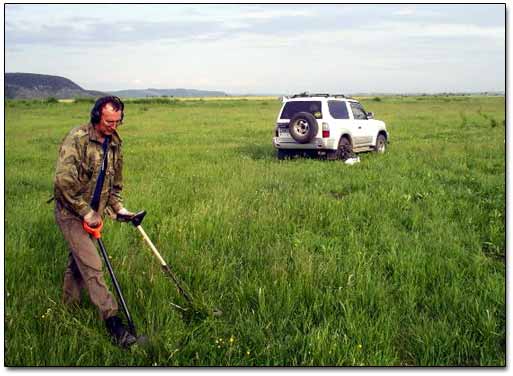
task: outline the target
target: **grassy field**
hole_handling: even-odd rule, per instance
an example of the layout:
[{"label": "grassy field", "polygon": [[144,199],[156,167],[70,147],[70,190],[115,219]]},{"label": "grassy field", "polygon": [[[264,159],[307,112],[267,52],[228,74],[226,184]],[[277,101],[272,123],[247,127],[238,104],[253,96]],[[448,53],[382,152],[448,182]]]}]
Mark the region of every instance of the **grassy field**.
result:
[{"label": "grassy field", "polygon": [[5,366],[399,366],[505,365],[505,103],[503,97],[423,97],[367,98],[362,104],[388,125],[392,140],[387,155],[364,154],[357,165],[311,159],[277,161],[271,142],[276,115],[281,103],[276,100],[173,101],[167,104],[138,101],[129,103],[121,133],[124,140],[126,206],[132,210],[148,210],[143,227],[167,260],[201,303],[224,310],[224,316],[193,323],[184,322],[169,302],[183,302],[133,227],[108,221],[102,235],[138,330],[150,337],[150,345],[125,351],[112,345],[93,305],[85,295],[82,309],[72,311],[60,306],[61,288],[67,255],[66,245],[53,219],[53,204],[44,203],[52,194],[54,168],[60,141],[71,128],[86,121],[91,103],[6,102],[5,116]]}]

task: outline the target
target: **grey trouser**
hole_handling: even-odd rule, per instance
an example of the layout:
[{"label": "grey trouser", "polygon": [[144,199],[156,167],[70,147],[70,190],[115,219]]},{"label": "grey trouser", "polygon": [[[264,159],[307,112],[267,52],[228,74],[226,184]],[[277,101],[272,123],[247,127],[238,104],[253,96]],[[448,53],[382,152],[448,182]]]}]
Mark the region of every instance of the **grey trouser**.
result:
[{"label": "grey trouser", "polygon": [[104,279],[102,269],[102,261],[95,245],[87,232],[83,229],[81,219],[72,214],[56,201],[55,214],[56,221],[60,228],[69,247],[69,255],[67,267],[64,275],[63,294],[63,303],[67,304],[80,303],[81,297],[81,290],[85,288],[89,296],[92,303],[98,308],[101,318],[104,320],[116,314],[118,310],[118,306],[116,300],[109,291]]}]

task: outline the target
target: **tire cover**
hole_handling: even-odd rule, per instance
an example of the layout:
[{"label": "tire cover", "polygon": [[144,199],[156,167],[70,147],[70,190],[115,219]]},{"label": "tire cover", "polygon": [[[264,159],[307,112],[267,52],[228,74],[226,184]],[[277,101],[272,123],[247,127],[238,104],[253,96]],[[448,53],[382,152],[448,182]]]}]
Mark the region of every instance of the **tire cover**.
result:
[{"label": "tire cover", "polygon": [[[289,132],[292,138],[297,142],[303,144],[310,142],[316,135],[318,131],[318,126],[317,121],[313,115],[307,112],[300,112],[295,114],[291,120],[289,124]],[[304,134],[298,133],[295,128],[295,123],[302,120],[307,123],[307,132]]]}]

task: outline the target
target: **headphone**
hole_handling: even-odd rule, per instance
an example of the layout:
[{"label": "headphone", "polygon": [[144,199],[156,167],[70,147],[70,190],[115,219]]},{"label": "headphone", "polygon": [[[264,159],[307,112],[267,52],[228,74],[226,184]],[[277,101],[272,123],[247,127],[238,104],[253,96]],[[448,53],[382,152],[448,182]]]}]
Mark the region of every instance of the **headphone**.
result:
[{"label": "headphone", "polygon": [[122,122],[124,115],[124,104],[119,97],[115,96],[107,96],[98,99],[94,105],[91,111],[90,118],[90,122],[95,125],[100,123],[102,111],[106,104],[111,104],[114,110],[122,112],[121,117]]}]

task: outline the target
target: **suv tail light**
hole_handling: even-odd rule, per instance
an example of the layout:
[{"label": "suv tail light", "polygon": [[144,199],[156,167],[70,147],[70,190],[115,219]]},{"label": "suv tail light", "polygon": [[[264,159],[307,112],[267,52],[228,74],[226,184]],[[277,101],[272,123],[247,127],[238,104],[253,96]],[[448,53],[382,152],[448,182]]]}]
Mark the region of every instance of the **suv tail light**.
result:
[{"label": "suv tail light", "polygon": [[324,138],[328,138],[330,137],[330,133],[329,124],[325,122],[323,122],[322,125],[322,137]]}]

